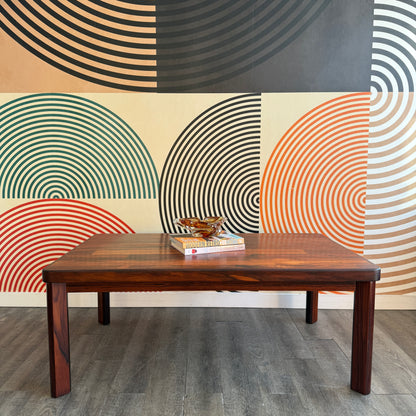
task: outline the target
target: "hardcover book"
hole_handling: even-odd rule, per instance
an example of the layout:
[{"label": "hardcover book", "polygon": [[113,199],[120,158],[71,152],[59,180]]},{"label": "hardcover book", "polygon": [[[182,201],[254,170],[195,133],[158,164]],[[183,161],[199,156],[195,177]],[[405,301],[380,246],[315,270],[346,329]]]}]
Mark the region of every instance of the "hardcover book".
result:
[{"label": "hardcover book", "polygon": [[180,234],[170,235],[170,241],[172,245],[175,245],[175,247],[181,247],[185,249],[191,248],[208,247],[220,246],[235,245],[239,245],[244,244],[244,238],[234,234],[230,233],[223,233],[217,236],[204,238],[202,237],[193,237],[192,235]]},{"label": "hardcover book", "polygon": [[245,244],[224,245],[210,246],[205,247],[187,248],[173,244],[171,245],[180,252],[185,255],[192,255],[203,254],[223,252],[238,251],[245,249]]}]

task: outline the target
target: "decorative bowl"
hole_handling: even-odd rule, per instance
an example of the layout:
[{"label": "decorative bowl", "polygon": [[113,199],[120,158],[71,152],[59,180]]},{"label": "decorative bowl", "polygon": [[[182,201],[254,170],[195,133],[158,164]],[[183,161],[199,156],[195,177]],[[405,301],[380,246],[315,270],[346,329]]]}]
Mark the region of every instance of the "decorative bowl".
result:
[{"label": "decorative bowl", "polygon": [[224,217],[218,216],[216,217],[207,217],[202,220],[196,217],[184,218],[179,218],[174,220],[174,224],[182,227],[186,229],[195,237],[207,237],[216,236],[220,234],[222,225],[228,220]]}]

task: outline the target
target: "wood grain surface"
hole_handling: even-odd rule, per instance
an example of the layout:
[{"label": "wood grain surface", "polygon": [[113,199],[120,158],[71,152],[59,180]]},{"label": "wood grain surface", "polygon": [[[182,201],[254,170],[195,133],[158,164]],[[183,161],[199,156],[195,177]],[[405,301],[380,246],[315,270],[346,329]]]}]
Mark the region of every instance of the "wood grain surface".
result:
[{"label": "wood grain surface", "polygon": [[96,291],[96,283],[102,286],[101,291],[132,290],[137,283],[141,284],[144,290],[236,290],[240,289],[255,290],[307,290],[315,285],[317,290],[325,286],[327,290],[353,290],[356,281],[370,281],[379,279],[379,267],[320,234],[241,234],[245,238],[246,250],[242,251],[184,256],[175,249],[170,247],[167,234],[103,234],[94,236],[44,269],[43,280],[50,283],[55,282],[67,283],[69,291]]},{"label": "wood grain surface", "polygon": [[[110,324],[109,292],[115,291],[166,290],[306,290],[308,299],[306,319],[309,324],[317,321],[318,290],[355,290],[351,379],[351,388],[363,394],[370,393],[373,332],[374,298],[375,281],[379,279],[380,271],[377,266],[326,237],[316,234],[243,234],[247,250],[191,256],[185,256],[169,245],[169,236],[165,234],[101,234],[92,237],[44,269],[42,278],[47,284],[48,316],[48,331],[50,348],[51,390],[53,398],[68,393],[71,388],[70,374],[67,293],[75,291],[98,291],[98,321],[103,324]],[[170,366],[170,360],[162,363],[163,367]],[[247,372],[247,368],[242,367],[241,372]],[[209,405],[216,406],[215,400]],[[173,368],[172,375],[177,376]],[[234,367],[239,368],[237,361]]]}]

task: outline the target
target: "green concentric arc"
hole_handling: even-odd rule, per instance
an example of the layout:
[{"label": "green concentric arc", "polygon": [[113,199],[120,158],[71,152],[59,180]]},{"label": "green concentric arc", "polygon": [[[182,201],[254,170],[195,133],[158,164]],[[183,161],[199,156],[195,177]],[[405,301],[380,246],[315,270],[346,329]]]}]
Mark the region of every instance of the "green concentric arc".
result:
[{"label": "green concentric arc", "polygon": [[103,106],[91,100],[71,94],[35,94],[13,100],[0,107],[0,194],[2,198],[82,198],[149,199],[157,197],[159,182],[155,166],[147,148],[132,128],[114,113]]}]

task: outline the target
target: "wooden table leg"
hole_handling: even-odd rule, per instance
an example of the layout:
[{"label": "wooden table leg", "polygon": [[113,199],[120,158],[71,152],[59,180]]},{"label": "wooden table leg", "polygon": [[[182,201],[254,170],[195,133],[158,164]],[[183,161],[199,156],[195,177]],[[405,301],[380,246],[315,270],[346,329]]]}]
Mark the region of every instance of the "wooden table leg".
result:
[{"label": "wooden table leg", "polygon": [[110,307],[109,296],[109,292],[98,292],[98,322],[104,325],[108,325],[110,322]]},{"label": "wooden table leg", "polygon": [[371,390],[372,355],[373,343],[374,318],[375,298],[375,281],[368,282],[357,282],[354,299],[353,333],[352,346],[351,383],[351,389],[365,395],[369,394]]},{"label": "wooden table leg", "polygon": [[318,290],[314,290],[312,291],[307,291],[306,296],[307,296],[306,301],[306,323],[311,324],[315,323],[317,321],[318,315]]},{"label": "wooden table leg", "polygon": [[68,308],[66,284],[60,283],[47,283],[47,302],[48,324],[49,352],[51,393],[52,397],[58,397],[71,392],[70,357],[68,314]]}]

